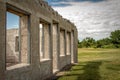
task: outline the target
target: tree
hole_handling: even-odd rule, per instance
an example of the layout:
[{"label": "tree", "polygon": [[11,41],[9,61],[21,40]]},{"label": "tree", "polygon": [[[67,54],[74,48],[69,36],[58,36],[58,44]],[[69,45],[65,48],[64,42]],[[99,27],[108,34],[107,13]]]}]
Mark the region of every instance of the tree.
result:
[{"label": "tree", "polygon": [[112,41],[112,42],[117,48],[120,47],[120,30],[116,30],[112,32],[111,33],[110,37]]},{"label": "tree", "polygon": [[96,43],[96,48],[104,48],[104,46],[112,44],[111,43],[111,39],[107,38],[105,38],[98,40]]},{"label": "tree", "polygon": [[91,47],[95,44],[95,40],[93,38],[87,37],[84,39],[83,39],[82,43],[81,41],[82,47],[87,47],[85,48]]}]

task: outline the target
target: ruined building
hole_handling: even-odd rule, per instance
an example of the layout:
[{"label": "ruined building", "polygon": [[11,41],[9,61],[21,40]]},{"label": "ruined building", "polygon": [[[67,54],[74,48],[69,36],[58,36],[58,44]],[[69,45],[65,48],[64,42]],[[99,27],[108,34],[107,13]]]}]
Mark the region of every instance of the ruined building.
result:
[{"label": "ruined building", "polygon": [[[74,24],[70,22],[71,21],[65,19],[55,11],[45,2],[41,0],[0,0],[0,80],[43,80],[50,77],[55,73],[59,71],[64,67],[69,64],[73,63],[77,63],[77,30]],[[6,18],[7,16],[7,12],[17,15],[20,19],[19,20],[19,28],[17,29],[7,29],[6,26],[7,19]]]}]

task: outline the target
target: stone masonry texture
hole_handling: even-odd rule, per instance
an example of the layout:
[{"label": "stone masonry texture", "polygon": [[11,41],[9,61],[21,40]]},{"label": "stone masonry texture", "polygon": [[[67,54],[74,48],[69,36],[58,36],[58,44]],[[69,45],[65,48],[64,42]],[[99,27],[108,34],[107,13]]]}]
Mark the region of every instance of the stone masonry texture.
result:
[{"label": "stone masonry texture", "polygon": [[[43,80],[47,78],[50,78],[55,72],[59,71],[64,67],[69,64],[78,62],[77,55],[77,29],[75,25],[73,23],[59,15],[59,13],[55,11],[49,6],[47,2],[45,2],[42,0],[0,0],[0,80]],[[19,30],[17,29],[9,29],[9,31],[6,27],[7,18],[6,13],[8,12],[18,15],[20,18],[19,22],[20,22]],[[7,63],[16,63],[18,64],[10,65],[8,66]],[[39,25],[42,24],[42,31],[40,31]]]}]

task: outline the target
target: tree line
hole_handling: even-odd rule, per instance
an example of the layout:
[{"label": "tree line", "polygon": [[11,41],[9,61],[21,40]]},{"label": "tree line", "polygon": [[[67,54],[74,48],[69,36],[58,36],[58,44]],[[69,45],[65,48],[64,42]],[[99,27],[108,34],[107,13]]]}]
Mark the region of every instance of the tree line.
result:
[{"label": "tree line", "polygon": [[120,30],[116,30],[112,32],[111,33],[109,37],[98,40],[96,40],[90,37],[87,37],[81,41],[79,39],[78,42],[78,48],[120,48]]}]

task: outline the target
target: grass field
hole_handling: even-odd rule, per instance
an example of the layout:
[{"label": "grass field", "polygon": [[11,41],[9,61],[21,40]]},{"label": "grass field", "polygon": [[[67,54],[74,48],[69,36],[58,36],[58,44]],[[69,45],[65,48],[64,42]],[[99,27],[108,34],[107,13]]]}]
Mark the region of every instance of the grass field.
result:
[{"label": "grass field", "polygon": [[60,80],[120,80],[120,49],[78,49],[78,59],[79,61],[77,65],[72,66],[72,68],[68,71],[66,71],[65,70],[64,75],[63,75],[57,79]]}]

